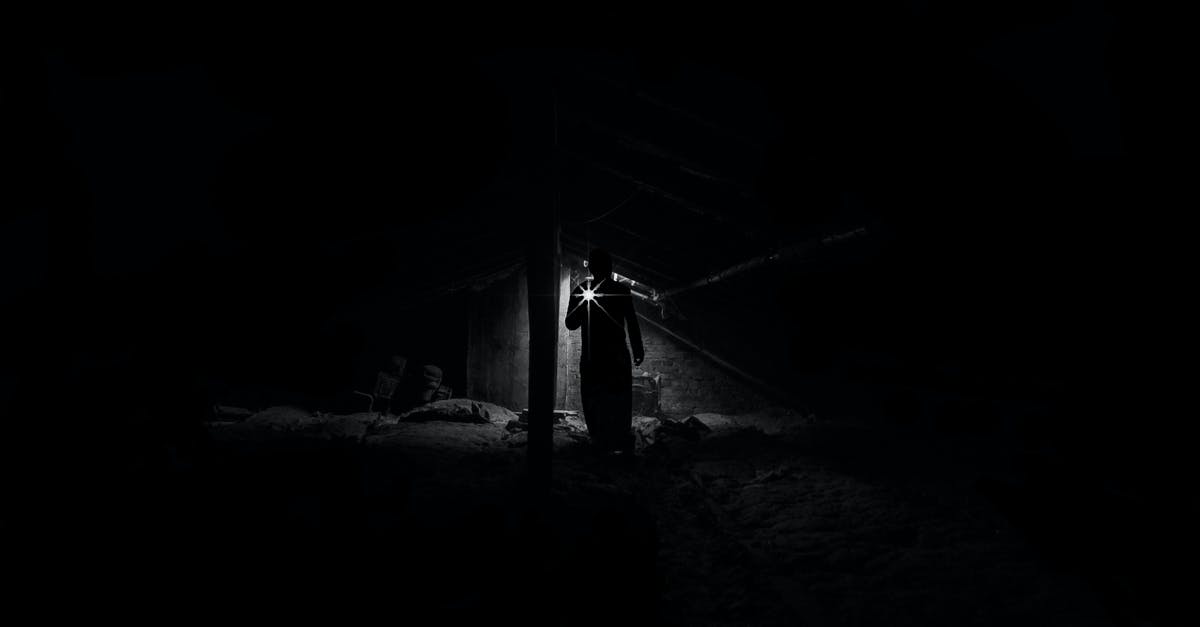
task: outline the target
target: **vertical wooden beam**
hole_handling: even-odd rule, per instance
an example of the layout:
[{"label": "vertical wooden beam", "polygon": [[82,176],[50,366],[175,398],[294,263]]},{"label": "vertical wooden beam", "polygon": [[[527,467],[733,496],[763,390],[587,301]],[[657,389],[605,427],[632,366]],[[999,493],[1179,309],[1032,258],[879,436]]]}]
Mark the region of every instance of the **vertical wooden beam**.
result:
[{"label": "vertical wooden beam", "polygon": [[557,91],[552,88],[545,127],[535,123],[533,127],[546,129],[546,145],[531,145],[533,162],[542,165],[535,170],[527,228],[528,235],[527,279],[529,308],[529,394],[528,457],[531,494],[541,502],[548,495],[551,482],[553,435],[553,413],[556,405],[559,320],[560,264],[560,229],[557,206],[558,191],[557,160]]},{"label": "vertical wooden beam", "polygon": [[558,319],[560,291],[559,226],[552,198],[548,198],[545,209],[532,211],[528,252],[529,350],[529,397],[528,456],[531,484],[536,494],[545,494],[548,490],[551,478],[552,426],[557,393],[558,334],[561,323]]}]

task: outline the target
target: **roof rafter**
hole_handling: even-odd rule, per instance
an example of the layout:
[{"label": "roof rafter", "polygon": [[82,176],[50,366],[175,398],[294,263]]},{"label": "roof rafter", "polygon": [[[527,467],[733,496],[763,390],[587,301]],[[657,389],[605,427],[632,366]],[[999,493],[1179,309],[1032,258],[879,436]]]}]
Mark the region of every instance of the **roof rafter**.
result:
[{"label": "roof rafter", "polygon": [[712,172],[710,167],[698,163],[689,157],[683,156],[679,152],[633,134],[624,130],[613,128],[583,114],[573,114],[572,117],[578,118],[584,125],[600,134],[613,138],[623,147],[670,163],[680,172],[707,182],[736,190],[739,197],[750,199],[749,186],[733,178]]},{"label": "roof rafter", "polygon": [[613,78],[594,72],[584,72],[584,77],[632,95],[636,99],[671,113],[676,116],[686,119],[717,134],[737,141],[745,145],[758,149],[764,148],[763,142],[739,132],[731,130],[672,103],[668,102],[641,89],[636,88]]},{"label": "roof rafter", "polygon": [[762,232],[747,226],[743,223],[734,219],[725,212],[711,207],[699,204],[644,180],[639,177],[612,166],[598,162],[584,155],[568,150],[560,148],[561,152],[589,166],[633,185],[639,189],[670,201],[696,214],[717,222],[734,227],[744,235],[752,239],[760,239],[765,236]]},{"label": "roof rafter", "polygon": [[[614,252],[608,247],[610,254],[617,264],[634,269],[641,273],[651,275],[665,280],[670,283],[674,283],[679,280],[675,276],[633,261],[628,258]],[[571,249],[580,254],[581,258],[586,258],[590,252],[587,242],[580,238],[564,231],[562,237],[564,249]]]}]

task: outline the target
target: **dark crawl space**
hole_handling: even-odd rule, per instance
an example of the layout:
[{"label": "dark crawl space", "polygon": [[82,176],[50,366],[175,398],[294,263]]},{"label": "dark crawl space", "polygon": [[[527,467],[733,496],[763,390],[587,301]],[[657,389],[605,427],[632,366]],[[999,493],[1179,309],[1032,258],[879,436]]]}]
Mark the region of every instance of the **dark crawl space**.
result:
[{"label": "dark crawl space", "polygon": [[1163,353],[1194,361],[1176,328],[1186,326],[1185,238],[1168,180],[1184,168],[1159,147],[1173,133],[1166,108],[1143,99],[1159,79],[1137,65],[1126,5],[1102,2],[915,2],[716,7],[398,8],[390,15],[293,8],[260,14],[90,13],[5,23],[0,64],[0,320],[0,611],[5,623],[486,625],[1139,626],[1194,624],[1197,514],[1188,412],[1172,403],[1191,382]]}]

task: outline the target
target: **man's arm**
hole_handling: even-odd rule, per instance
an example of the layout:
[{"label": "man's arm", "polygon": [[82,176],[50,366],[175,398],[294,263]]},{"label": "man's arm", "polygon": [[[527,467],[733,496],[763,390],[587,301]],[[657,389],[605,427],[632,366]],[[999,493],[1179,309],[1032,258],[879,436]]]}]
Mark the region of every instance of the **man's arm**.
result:
[{"label": "man's arm", "polygon": [[631,294],[628,303],[626,319],[626,325],[632,352],[634,365],[640,365],[644,358],[644,350],[640,328],[633,302],[633,298]]}]

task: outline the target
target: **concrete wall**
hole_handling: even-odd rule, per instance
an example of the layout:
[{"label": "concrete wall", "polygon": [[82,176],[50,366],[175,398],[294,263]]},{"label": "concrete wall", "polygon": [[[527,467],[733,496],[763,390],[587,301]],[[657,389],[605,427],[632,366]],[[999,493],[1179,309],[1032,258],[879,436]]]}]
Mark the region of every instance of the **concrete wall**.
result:
[{"label": "concrete wall", "polygon": [[[470,294],[469,299],[466,397],[494,403],[519,411],[527,407],[529,354],[528,299],[527,276],[523,268],[509,277]],[[560,323],[558,357],[557,406],[563,407],[564,400],[573,394],[577,399],[578,352],[572,352],[567,330]],[[559,320],[564,317],[569,296],[570,278],[569,269],[563,268]],[[574,379],[567,368],[568,364],[573,366]],[[569,386],[574,380],[575,388]]]},{"label": "concrete wall", "polygon": [[524,271],[517,271],[508,277],[470,294],[468,301],[467,387],[466,396],[473,399],[487,401],[517,410],[527,407],[529,358],[528,288]]}]

